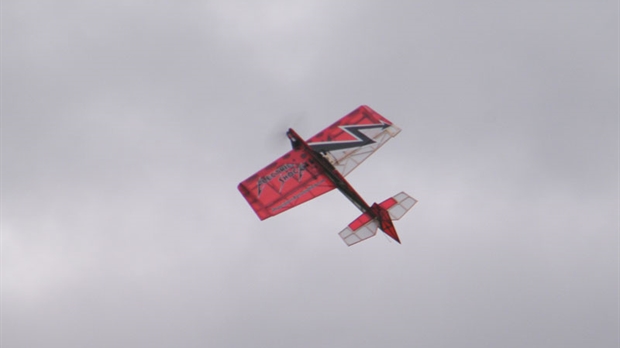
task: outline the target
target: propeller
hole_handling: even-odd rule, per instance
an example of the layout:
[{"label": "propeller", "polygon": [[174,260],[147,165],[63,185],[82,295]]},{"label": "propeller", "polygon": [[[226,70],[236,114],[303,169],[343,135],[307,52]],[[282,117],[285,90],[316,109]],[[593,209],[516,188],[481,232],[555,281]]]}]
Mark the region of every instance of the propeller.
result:
[{"label": "propeller", "polygon": [[279,151],[290,148],[290,144],[286,133],[289,128],[299,129],[303,130],[299,134],[303,134],[304,125],[306,122],[307,114],[303,112],[298,112],[293,114],[289,114],[281,117],[274,122],[267,133],[268,138],[268,143],[270,150]]}]

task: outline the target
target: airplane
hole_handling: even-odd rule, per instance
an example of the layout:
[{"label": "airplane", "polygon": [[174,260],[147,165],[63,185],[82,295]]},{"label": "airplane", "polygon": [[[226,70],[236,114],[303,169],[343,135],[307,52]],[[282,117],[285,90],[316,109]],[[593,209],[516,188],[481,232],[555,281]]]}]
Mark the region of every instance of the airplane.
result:
[{"label": "airplane", "polygon": [[369,205],[353,188],[344,177],[354,169],[390,139],[399,133],[400,129],[368,106],[362,105],[306,141],[290,127],[286,133],[291,143],[292,149],[281,157],[240,183],[238,189],[261,220],[272,217],[332,190],[337,189],[363,213],[338,234],[348,246],[353,245],[376,235],[378,228],[400,244],[400,239],[393,224],[393,220],[398,220],[416,204],[417,200],[402,192],[378,204]]}]

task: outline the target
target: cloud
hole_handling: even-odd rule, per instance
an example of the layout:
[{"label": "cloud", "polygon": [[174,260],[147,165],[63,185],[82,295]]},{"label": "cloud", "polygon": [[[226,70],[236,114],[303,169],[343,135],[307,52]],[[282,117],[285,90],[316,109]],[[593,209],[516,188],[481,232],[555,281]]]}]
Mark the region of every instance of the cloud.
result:
[{"label": "cloud", "polygon": [[[579,2],[532,4],[366,3],[209,1],[169,5],[160,2],[44,3],[24,1],[3,3],[2,104],[2,343],[8,346],[267,346],[378,345],[467,346],[612,346],[617,340],[617,139],[617,15],[604,3],[586,6]],[[238,183],[289,149],[287,141],[272,140],[295,120],[304,121],[292,126],[308,138],[360,104],[368,104],[404,130],[347,178],[367,201],[380,201],[402,190],[421,200],[407,216],[396,223],[402,246],[379,236],[348,249],[336,234],[360,213],[336,191],[261,223],[235,189]]]}]

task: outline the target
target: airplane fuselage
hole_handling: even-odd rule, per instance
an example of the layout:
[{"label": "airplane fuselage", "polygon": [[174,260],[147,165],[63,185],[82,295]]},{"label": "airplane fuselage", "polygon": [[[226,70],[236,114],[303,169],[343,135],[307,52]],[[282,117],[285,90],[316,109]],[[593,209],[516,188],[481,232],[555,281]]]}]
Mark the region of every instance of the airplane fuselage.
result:
[{"label": "airplane fuselage", "polygon": [[377,217],[370,205],[358,194],[348,182],[325,157],[320,153],[312,149],[293,129],[288,129],[287,134],[294,149],[301,149],[311,156],[312,160],[319,164],[323,172],[345,197],[346,197],[363,213],[369,212],[375,218]]}]

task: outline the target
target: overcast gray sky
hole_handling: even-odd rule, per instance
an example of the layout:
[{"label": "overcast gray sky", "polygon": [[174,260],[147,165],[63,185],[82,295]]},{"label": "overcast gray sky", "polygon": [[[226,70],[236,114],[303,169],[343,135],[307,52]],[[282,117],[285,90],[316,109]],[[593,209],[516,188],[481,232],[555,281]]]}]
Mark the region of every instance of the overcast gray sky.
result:
[{"label": "overcast gray sky", "polygon": [[[4,0],[2,10],[2,347],[576,347],[619,347],[618,278],[618,1],[283,1],[44,1]],[[399,245],[380,235],[348,249],[336,234],[360,214],[339,192],[333,192],[261,223],[238,192],[235,185],[290,149],[283,133],[289,125],[308,138],[363,103],[367,104],[404,130],[347,178],[369,202],[380,201],[403,190],[420,201],[396,226],[403,244]]]}]

